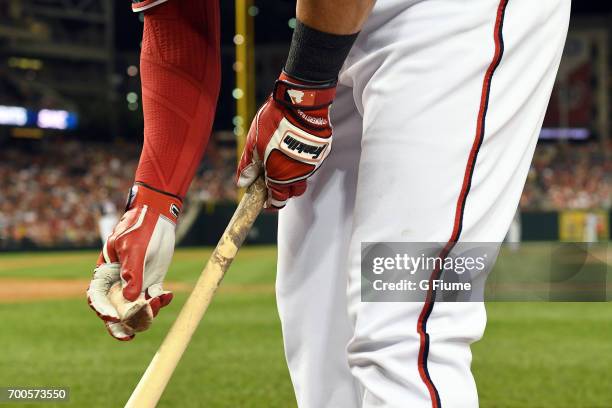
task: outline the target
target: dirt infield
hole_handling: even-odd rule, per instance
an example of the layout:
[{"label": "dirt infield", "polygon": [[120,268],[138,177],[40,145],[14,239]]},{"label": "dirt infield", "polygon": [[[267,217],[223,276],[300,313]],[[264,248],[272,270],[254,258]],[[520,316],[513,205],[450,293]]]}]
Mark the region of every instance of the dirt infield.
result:
[{"label": "dirt infield", "polygon": [[[0,304],[30,302],[45,300],[69,299],[84,298],[90,280],[80,279],[61,280],[57,279],[32,279],[0,278]],[[231,284],[220,287],[220,293],[274,293],[274,289],[273,285],[266,284],[256,285],[242,285]],[[166,282],[163,288],[175,292],[187,292],[191,290],[192,286],[186,283],[174,282]]]},{"label": "dirt infield", "polygon": [[[12,278],[2,278],[0,281],[0,303],[6,303],[25,302],[41,300],[63,299],[84,298],[90,280],[81,279],[63,280],[18,279]],[[186,284],[169,282],[167,285],[168,290],[179,292],[185,292],[189,290],[190,286]]]}]

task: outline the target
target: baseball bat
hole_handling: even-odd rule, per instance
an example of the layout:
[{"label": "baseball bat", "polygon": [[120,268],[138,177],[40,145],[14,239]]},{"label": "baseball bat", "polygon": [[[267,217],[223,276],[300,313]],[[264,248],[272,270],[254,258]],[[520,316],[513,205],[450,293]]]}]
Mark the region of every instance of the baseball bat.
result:
[{"label": "baseball bat", "polygon": [[263,207],[266,197],[266,185],[260,176],[247,190],[201,274],[195,286],[173,325],[149,365],[125,406],[127,408],[152,408],[156,406],[175,369],[190,341],[195,331],[212,300],[213,296],[246,236]]}]

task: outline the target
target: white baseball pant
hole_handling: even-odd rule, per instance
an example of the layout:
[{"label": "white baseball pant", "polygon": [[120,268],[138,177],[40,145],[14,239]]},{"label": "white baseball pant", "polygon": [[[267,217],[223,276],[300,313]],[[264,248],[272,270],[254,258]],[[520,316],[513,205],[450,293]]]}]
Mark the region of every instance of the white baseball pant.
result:
[{"label": "white baseball pant", "polygon": [[312,178],[304,196],[291,200],[279,217],[277,297],[288,365],[300,408],[362,408],[478,407],[477,391],[471,371],[470,344],[482,337],[487,319],[483,303],[365,303],[360,300],[360,242],[404,241],[421,242],[502,242],[517,207],[554,82],[566,36],[570,10],[570,0],[378,0],[340,74],[338,95],[330,113],[335,135],[332,152],[320,170]]}]

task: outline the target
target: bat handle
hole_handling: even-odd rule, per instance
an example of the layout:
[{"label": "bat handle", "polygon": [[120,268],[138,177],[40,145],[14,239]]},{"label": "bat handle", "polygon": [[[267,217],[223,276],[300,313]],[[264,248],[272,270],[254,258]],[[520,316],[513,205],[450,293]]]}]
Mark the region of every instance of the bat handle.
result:
[{"label": "bat handle", "polygon": [[177,318],[132,394],[125,407],[130,408],[152,408],[156,406],[164,390],[203,316],[212,300],[214,294],[244,240],[265,203],[267,191],[264,180],[260,176],[247,190],[222,236]]}]

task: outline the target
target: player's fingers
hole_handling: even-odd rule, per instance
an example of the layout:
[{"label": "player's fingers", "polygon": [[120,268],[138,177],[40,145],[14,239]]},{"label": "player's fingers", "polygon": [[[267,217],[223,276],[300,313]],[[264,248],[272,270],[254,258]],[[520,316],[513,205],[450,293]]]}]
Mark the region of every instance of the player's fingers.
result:
[{"label": "player's fingers", "polygon": [[268,185],[268,199],[266,203],[266,208],[270,210],[278,210],[284,208],[289,198],[300,196],[306,191],[307,185],[306,179],[301,181],[286,185],[282,185],[269,182]]},{"label": "player's fingers", "polygon": [[158,297],[159,300],[160,298],[160,303],[161,307],[164,307],[170,304],[173,299],[173,294],[170,292],[168,292]]},{"label": "player's fingers", "polygon": [[150,299],[149,304],[151,308],[153,316],[154,317],[158,316],[159,310],[162,308],[160,298],[156,298],[158,297]]},{"label": "player's fingers", "polygon": [[135,333],[131,330],[120,323],[116,322],[105,322],[106,327],[110,335],[116,339],[120,341],[130,341],[135,337]]},{"label": "player's fingers", "polygon": [[284,208],[290,196],[288,187],[281,187],[274,185],[269,184],[268,187],[268,196],[267,200],[265,204],[265,208],[269,210],[279,210]]},{"label": "player's fingers", "polygon": [[295,197],[303,195],[306,190],[307,186],[307,182],[308,181],[305,180],[298,182],[291,185],[291,196]]},{"label": "player's fingers", "polygon": [[156,316],[161,308],[167,306],[172,301],[173,297],[172,292],[163,290],[161,284],[157,284],[149,287],[145,294],[145,298],[149,299],[149,303],[151,307],[154,317]]},{"label": "player's fingers", "polygon": [[161,295],[161,296],[150,299],[149,304],[151,308],[153,314],[153,318],[157,316],[161,308],[162,308],[170,304],[173,298],[173,294],[169,292],[167,294]]}]

